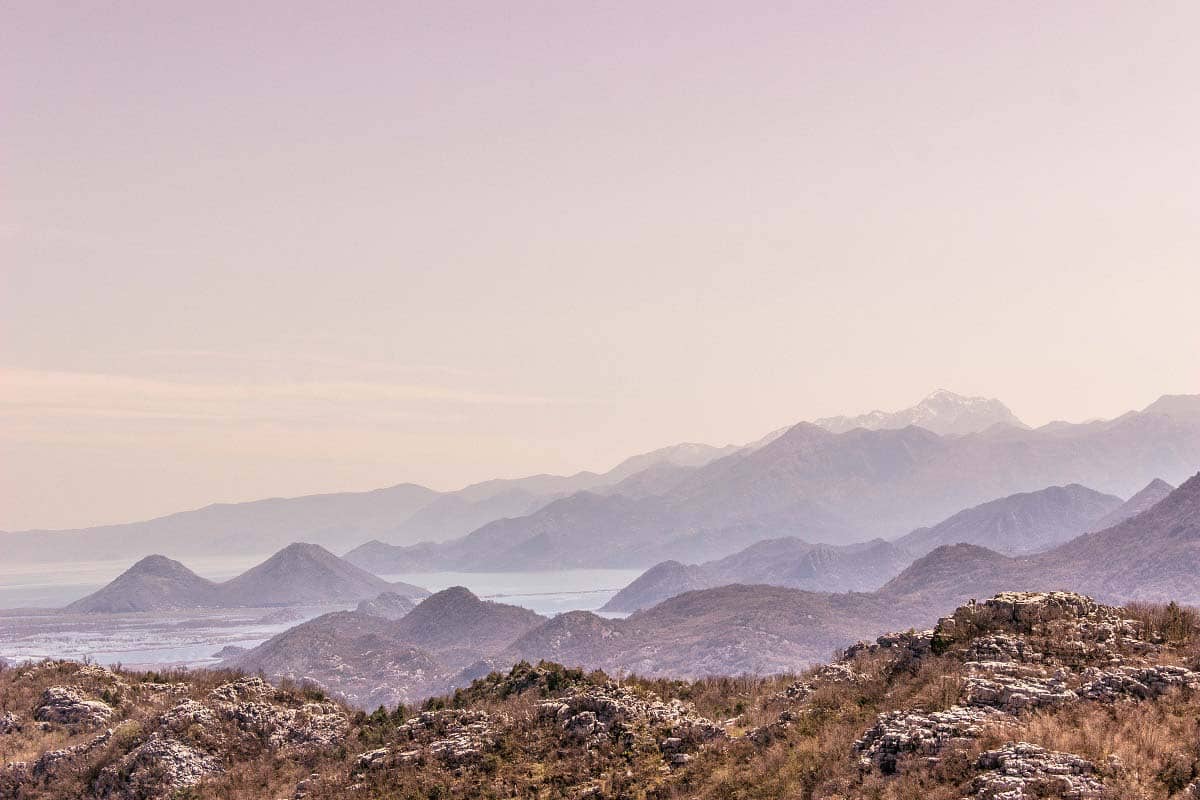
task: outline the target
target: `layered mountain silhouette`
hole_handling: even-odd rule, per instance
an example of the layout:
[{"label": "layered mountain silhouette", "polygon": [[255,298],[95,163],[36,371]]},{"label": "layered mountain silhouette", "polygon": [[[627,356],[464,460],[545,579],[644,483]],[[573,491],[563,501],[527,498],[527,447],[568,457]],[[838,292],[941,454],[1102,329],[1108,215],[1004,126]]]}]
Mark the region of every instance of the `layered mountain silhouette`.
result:
[{"label": "layered mountain silhouette", "polygon": [[[791,671],[825,658],[836,649],[889,630],[928,626],[945,609],[968,599],[1010,590],[1086,592],[1111,603],[1142,599],[1200,602],[1200,478],[1197,474],[1143,513],[1102,531],[1084,534],[1043,553],[1014,558],[971,543],[939,545],[874,592],[818,592],[778,586],[736,584],[685,591],[623,619],[607,619],[583,610],[545,619],[527,611],[480,600],[461,587],[436,594],[395,623],[358,614],[327,616],[293,629],[228,662],[230,666],[316,680],[358,701],[410,702],[428,691],[442,691],[462,684],[489,667],[545,659],[582,667],[676,677]],[[817,552],[811,545],[773,542],[762,545],[762,555],[778,558],[780,573],[793,567],[783,554]],[[677,563],[657,566],[683,590],[697,577],[696,571]],[[382,676],[392,676],[398,688],[381,695]],[[343,643],[336,653],[329,652],[320,637]]]},{"label": "layered mountain silhouette", "polygon": [[158,555],[143,558],[103,588],[67,606],[64,610],[74,613],[124,613],[202,608],[259,607],[294,605],[343,605],[378,597],[381,593],[394,592],[410,597],[425,597],[429,591],[410,584],[390,583],[349,563],[316,544],[294,543],[242,574],[222,583],[214,583],[199,576],[177,561]]},{"label": "layered mountain silhouette", "polygon": [[675,560],[657,564],[613,596],[601,610],[613,612],[629,612],[653,606],[669,598],[685,592],[731,584],[760,584],[829,592],[848,591],[869,591],[877,588],[896,575],[913,560],[908,552],[892,543],[880,540],[854,545],[838,546],[808,543],[795,537],[760,541],[733,555],[699,565],[685,565]]},{"label": "layered mountain silhouette", "polygon": [[[671,478],[662,494],[606,495],[587,491],[559,499],[524,517],[494,521],[455,541],[404,548],[377,546],[346,554],[349,561],[383,573],[428,570],[514,570],[577,567],[646,567],[665,560],[707,561],[722,558],[759,540],[789,536],[815,543],[839,544],[898,536],[939,522],[960,510],[1013,494],[1035,492],[1052,485],[1081,484],[1103,494],[1130,495],[1158,477],[1176,481],[1188,475],[1200,459],[1200,398],[1174,397],[1112,420],[1079,424],[1055,423],[1033,430],[997,423],[977,433],[940,436],[922,427],[870,430],[860,427],[838,434],[809,423],[798,424],[754,451],[742,450]],[[1065,527],[1048,540],[1078,531]]]},{"label": "layered mountain silhouette", "polygon": [[493,520],[530,514],[553,500],[587,490],[620,493],[614,486],[644,470],[661,466],[681,472],[742,449],[736,446],[717,447],[686,442],[628,458],[606,473],[582,472],[569,476],[543,475],[485,481],[445,494],[412,483],[371,491],[278,498],[235,504],[219,504],[141,522],[64,531],[27,531],[0,534],[6,555],[15,561],[106,560],[131,557],[162,550],[178,555],[253,554],[272,552],[299,538],[340,551],[370,539],[404,543],[445,540],[467,534]]},{"label": "layered mountain silhouette", "polygon": [[1126,505],[1119,497],[1098,492],[1078,484],[1055,486],[1034,492],[1020,493],[996,500],[965,510],[930,528],[921,528],[895,540],[895,544],[916,556],[923,555],[941,545],[961,543],[978,544],[1008,555],[1026,554],[1048,549],[1095,528],[1110,515],[1116,514]]},{"label": "layered mountain silhouette", "polygon": [[1077,484],[1012,495],[961,511],[935,526],[916,530],[891,542],[878,540],[863,544],[840,546],[816,544],[793,538],[764,540],[725,558],[698,565],[685,565],[675,561],[660,562],[616,594],[605,606],[604,611],[627,612],[651,606],[682,592],[736,583],[765,584],[820,591],[869,591],[879,588],[917,558],[944,544],[970,543],[987,546],[1006,554],[1024,554],[1047,549],[1097,527],[1100,521],[1148,502],[1161,482],[1156,482],[1125,504],[1118,497],[1097,492]]},{"label": "layered mountain silhouette", "polygon": [[919,597],[922,603],[933,604],[948,598],[986,597],[992,587],[1002,584],[1016,590],[1028,587],[1065,588],[1091,595],[1103,601],[1119,603],[1134,600],[1160,601],[1173,600],[1191,605],[1200,602],[1200,475],[1196,475],[1144,512],[1106,529],[1080,536],[1045,553],[1013,559],[982,547],[962,545],[939,547],[920,559],[880,590],[881,595],[908,599]]}]

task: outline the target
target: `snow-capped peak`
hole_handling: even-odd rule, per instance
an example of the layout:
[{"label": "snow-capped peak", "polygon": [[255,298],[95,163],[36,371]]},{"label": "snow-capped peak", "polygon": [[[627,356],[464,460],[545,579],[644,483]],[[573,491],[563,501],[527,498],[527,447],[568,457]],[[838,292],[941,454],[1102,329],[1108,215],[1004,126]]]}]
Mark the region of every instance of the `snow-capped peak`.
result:
[{"label": "snow-capped peak", "polygon": [[942,435],[959,435],[981,431],[997,424],[1026,427],[1002,402],[991,398],[965,396],[945,389],[938,389],[913,406],[894,412],[874,411],[853,417],[841,416],[818,419],[815,424],[837,434],[859,427],[872,430],[904,428],[912,424]]}]

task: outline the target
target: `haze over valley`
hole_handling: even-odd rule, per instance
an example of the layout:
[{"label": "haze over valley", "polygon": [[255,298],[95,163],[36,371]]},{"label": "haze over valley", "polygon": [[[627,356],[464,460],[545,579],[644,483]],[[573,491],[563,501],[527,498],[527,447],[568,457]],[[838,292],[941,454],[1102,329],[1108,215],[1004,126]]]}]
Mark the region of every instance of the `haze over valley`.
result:
[{"label": "haze over valley", "polygon": [[0,800],[1200,800],[1200,180],[1200,3],[1018,3],[446,2],[58,3],[0,2],[0,750]]}]

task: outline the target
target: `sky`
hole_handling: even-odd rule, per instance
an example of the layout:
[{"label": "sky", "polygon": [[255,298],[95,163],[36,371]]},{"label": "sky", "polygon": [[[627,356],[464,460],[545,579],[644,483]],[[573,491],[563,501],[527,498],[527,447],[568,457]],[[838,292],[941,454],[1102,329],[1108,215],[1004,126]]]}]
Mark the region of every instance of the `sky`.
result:
[{"label": "sky", "polygon": [[444,490],[491,477],[608,468],[628,455],[681,441],[740,443],[804,418],[905,407],[936,388],[1001,398],[1029,424],[1114,416],[1166,393],[1200,393],[1200,47],[1200,4],[1189,2],[563,2],[12,2],[0,6],[0,530],[130,521],[219,501],[381,487],[410,480]]}]

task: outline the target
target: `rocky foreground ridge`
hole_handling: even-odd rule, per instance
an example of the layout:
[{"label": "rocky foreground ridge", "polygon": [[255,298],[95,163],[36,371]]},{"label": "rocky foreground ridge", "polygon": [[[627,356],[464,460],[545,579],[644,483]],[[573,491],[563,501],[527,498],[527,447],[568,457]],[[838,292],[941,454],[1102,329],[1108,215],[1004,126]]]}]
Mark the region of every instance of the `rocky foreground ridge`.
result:
[{"label": "rocky foreground ridge", "polygon": [[315,691],[228,673],[135,674],[66,662],[45,662],[0,672],[0,798],[338,798],[523,797],[556,798],[902,798],[1006,800],[1041,798],[1192,798],[1200,796],[1200,616],[1174,605],[1112,608],[1075,593],[1005,593],[960,607],[930,630],[894,633],[851,646],[835,661],[796,676],[717,678],[698,681],[651,680],[522,663],[417,708],[354,712]]}]

